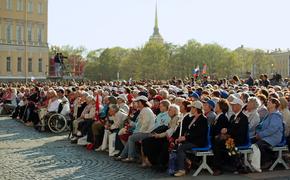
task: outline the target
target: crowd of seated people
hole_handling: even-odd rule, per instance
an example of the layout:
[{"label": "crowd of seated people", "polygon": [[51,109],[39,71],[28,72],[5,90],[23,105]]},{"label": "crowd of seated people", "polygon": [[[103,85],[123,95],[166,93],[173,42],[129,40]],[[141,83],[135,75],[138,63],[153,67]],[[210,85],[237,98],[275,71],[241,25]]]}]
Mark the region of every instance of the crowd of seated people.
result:
[{"label": "crowd of seated people", "polygon": [[179,80],[165,83],[146,81],[132,83],[124,82],[104,82],[93,84],[76,84],[70,85],[66,84],[8,87],[2,87],[1,92],[2,111],[13,112],[11,117],[22,120],[28,126],[37,127],[50,113],[55,112],[62,114],[71,122],[71,143],[86,146],[88,150],[101,151],[108,151],[112,159],[125,163],[140,163],[140,168],[152,168],[163,171],[168,167],[170,153],[176,152],[176,164],[174,176],[183,176],[199,164],[200,159],[189,153],[193,148],[202,148],[208,146],[208,138],[212,146],[212,151],[214,155],[208,162],[215,175],[219,175],[228,170],[226,166],[236,173],[248,173],[247,169],[237,147],[250,143],[256,145],[261,153],[260,160],[262,169],[266,169],[272,164],[276,154],[271,151],[271,147],[278,145],[284,137],[289,141],[290,124],[289,97],[289,87],[255,85],[251,85],[241,82],[219,84],[213,82],[201,83],[183,82]]}]

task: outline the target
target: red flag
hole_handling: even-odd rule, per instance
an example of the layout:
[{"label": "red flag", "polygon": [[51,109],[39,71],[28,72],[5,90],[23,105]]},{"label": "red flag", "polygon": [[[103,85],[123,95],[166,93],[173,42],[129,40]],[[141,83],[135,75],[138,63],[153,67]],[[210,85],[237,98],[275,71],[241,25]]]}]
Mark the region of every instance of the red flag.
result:
[{"label": "red flag", "polygon": [[96,100],[96,106],[95,119],[97,121],[99,121],[99,109],[100,111],[99,106],[100,108],[99,100],[99,96],[97,93]]},{"label": "red flag", "polygon": [[205,63],[203,66],[202,74],[204,74],[202,75],[206,74],[206,69],[207,67]]}]

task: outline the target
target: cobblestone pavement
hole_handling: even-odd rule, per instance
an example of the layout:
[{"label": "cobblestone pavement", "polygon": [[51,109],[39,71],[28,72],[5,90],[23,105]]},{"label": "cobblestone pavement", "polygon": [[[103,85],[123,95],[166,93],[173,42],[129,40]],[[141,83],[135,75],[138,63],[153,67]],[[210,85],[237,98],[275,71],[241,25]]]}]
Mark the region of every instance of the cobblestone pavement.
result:
[{"label": "cobblestone pavement", "polygon": [[[0,117],[0,179],[7,179],[16,180],[21,179],[25,180],[40,179],[107,179],[177,179],[179,178],[173,178],[164,173],[157,173],[149,169],[144,169],[140,168],[135,164],[127,164],[113,161],[106,153],[89,152],[85,148],[75,145],[70,144],[67,138],[67,134],[59,135],[48,133],[40,133],[34,130],[33,128],[25,126],[21,123],[11,119]],[[250,174],[246,176],[225,175],[217,177],[210,176],[206,173],[193,179],[226,179],[232,178],[239,179],[266,179],[270,178],[287,179],[287,176],[290,177],[290,171],[275,171],[274,173]],[[192,179],[190,175],[180,179]]]}]

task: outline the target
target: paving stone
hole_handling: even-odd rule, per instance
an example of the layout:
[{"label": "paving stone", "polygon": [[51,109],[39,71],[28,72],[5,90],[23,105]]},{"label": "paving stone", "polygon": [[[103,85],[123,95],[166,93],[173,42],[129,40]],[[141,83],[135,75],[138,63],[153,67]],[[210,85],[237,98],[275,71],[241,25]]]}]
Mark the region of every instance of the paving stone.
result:
[{"label": "paving stone", "polygon": [[[140,168],[135,164],[127,164],[115,161],[108,157],[107,153],[88,151],[84,148],[70,143],[67,138],[67,134],[65,133],[58,135],[50,133],[40,133],[34,130],[33,128],[24,126],[23,124],[15,120],[10,119],[0,116],[0,180],[4,179],[23,180],[21,179],[29,180],[33,179],[42,180],[61,179],[59,180],[75,179],[79,180],[86,179],[95,180],[102,179],[123,179],[127,180],[144,179],[179,179],[177,178],[173,178],[164,173],[157,173],[149,169],[144,169]],[[254,179],[257,177],[263,177],[263,179],[267,179],[267,173],[262,176],[258,174],[250,174],[252,175],[244,176],[225,175],[213,178],[220,179],[235,178],[235,180],[242,179]],[[212,176],[206,175],[202,175],[195,178],[196,179],[209,179],[214,177]],[[281,179],[281,175],[276,175],[270,174],[269,177]],[[290,176],[289,172],[281,171],[284,177]],[[190,175],[187,176],[180,179],[193,179]],[[274,171],[274,173],[279,173],[279,171]]]}]

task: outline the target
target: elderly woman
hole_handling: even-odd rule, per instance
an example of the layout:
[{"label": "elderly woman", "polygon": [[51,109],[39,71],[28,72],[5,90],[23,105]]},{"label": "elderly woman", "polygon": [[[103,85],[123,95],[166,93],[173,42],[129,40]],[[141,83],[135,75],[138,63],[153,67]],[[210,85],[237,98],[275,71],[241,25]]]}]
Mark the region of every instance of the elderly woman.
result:
[{"label": "elderly woman", "polygon": [[135,148],[136,142],[137,142],[141,141],[146,138],[149,137],[149,134],[154,126],[154,122],[155,116],[153,112],[150,108],[151,104],[148,102],[148,98],[145,96],[141,95],[134,100],[138,102],[138,109],[140,109],[140,113],[138,116],[137,120],[136,127],[133,133],[129,138],[120,156],[117,157],[116,160],[121,160],[124,162],[134,162],[136,157],[136,146]]},{"label": "elderly woman", "polygon": [[[82,112],[80,116],[77,120],[73,121],[73,134],[75,134],[79,137],[83,136],[86,132],[83,130],[85,130],[87,126],[84,126],[85,123],[81,123],[86,120],[91,120],[95,118],[95,109],[96,111],[95,105],[95,101],[94,97],[89,95],[89,96],[86,97],[86,106]],[[78,138],[76,137],[72,139],[72,143],[76,143]]]},{"label": "elderly woman", "polygon": [[117,103],[120,109],[121,110],[127,114],[129,113],[129,106],[126,104],[128,100],[127,97],[127,95],[126,94],[122,94],[118,96],[117,99]]},{"label": "elderly woman", "polygon": [[268,110],[266,106],[267,102],[267,97],[263,94],[258,94],[257,97],[257,99],[258,97],[261,103],[260,106],[259,106],[257,111],[258,111],[260,118],[261,121],[267,116],[268,112]]},{"label": "elderly woman", "polygon": [[5,95],[5,100],[3,105],[2,106],[3,108],[1,112],[0,113],[1,114],[8,114],[12,113],[17,106],[17,90],[14,88],[8,88]]},{"label": "elderly woman", "polygon": [[214,121],[216,117],[216,113],[214,112],[215,106],[215,102],[212,100],[208,98],[205,98],[205,100],[201,102],[203,102],[203,107],[205,115],[208,121],[208,124],[210,124]]},{"label": "elderly woman", "polygon": [[[178,136],[184,136],[186,132],[187,134],[187,129],[190,123],[192,122],[193,116],[191,112],[190,102],[186,100],[185,100],[180,107],[180,120],[178,124],[179,124],[177,128],[174,133],[173,132],[172,139],[173,141],[177,139],[180,137]],[[171,142],[173,143],[175,142]]]},{"label": "elderly woman", "polygon": [[162,98],[163,99],[168,99],[169,93],[166,89],[161,89],[163,90],[160,90],[159,94]]},{"label": "elderly woman", "polygon": [[168,144],[167,137],[171,137],[173,131],[175,131],[179,117],[179,106],[175,105],[176,104],[171,104],[168,108],[167,106],[168,112],[168,121],[166,125],[166,129],[162,129],[164,130],[158,132],[158,129],[153,130],[152,133],[151,137],[147,138],[142,141],[142,152],[144,153],[142,165],[144,167],[152,166],[150,165],[152,164],[160,166],[166,165],[169,157],[168,154]]},{"label": "elderly woman", "polygon": [[290,112],[288,108],[288,102],[285,97],[283,97],[279,99],[280,103],[280,108],[279,106],[280,111],[282,114],[283,119],[285,126],[285,135],[287,138],[290,134]]},{"label": "elderly woman", "polygon": [[272,155],[271,147],[275,146],[281,142],[283,135],[283,118],[279,110],[280,103],[279,99],[271,98],[268,102],[267,106],[269,113],[266,118],[263,119],[257,127],[256,130],[256,134],[253,140],[253,144],[254,142],[258,147],[261,153],[261,165],[262,169],[263,167],[267,168],[268,165],[270,165],[271,158],[273,154]]},{"label": "elderly woman", "polygon": [[282,114],[283,119],[285,126],[285,136],[287,139],[288,148],[290,149],[290,112],[288,108],[288,102],[285,97],[283,97],[279,99],[281,104],[280,105],[280,110]]},{"label": "elderly woman", "polygon": [[222,165],[226,163],[231,163],[234,167],[236,169],[234,170],[244,174],[245,170],[239,158],[236,154],[229,155],[230,151],[225,144],[229,138],[233,139],[235,146],[239,146],[244,145],[247,143],[248,131],[248,119],[246,115],[242,112],[243,103],[241,99],[235,98],[234,97],[230,103],[234,114],[231,116],[228,127],[226,128],[222,128],[219,134],[215,136],[213,143],[213,147],[214,159],[213,163],[215,168],[214,169],[214,175],[216,176],[222,174],[222,168],[221,170]]},{"label": "elderly woman", "polygon": [[220,99],[217,103],[216,106],[215,111],[217,115],[214,121],[212,121],[211,126],[211,132],[212,142],[214,143],[215,138],[217,138],[220,134],[222,129],[224,128],[228,128],[229,124],[229,121],[226,115],[229,109],[229,105],[228,101],[224,99]]},{"label": "elderly woman", "polygon": [[[110,119],[105,126],[106,131],[105,129],[101,150],[105,150],[107,148],[107,144],[108,142],[114,145],[114,147],[116,146],[114,143],[114,142],[109,142],[113,140],[113,139],[108,137],[110,136],[114,136],[118,133],[119,129],[123,127],[124,122],[127,118],[128,114],[127,114],[120,109],[117,104],[111,104],[109,107],[109,112]],[[118,151],[112,152],[109,146],[109,155],[112,156],[119,153]],[[114,140],[116,143],[115,139],[117,138],[114,138]]]},{"label": "elderly woman", "polygon": [[182,136],[175,140],[175,143],[180,145],[177,150],[177,169],[178,171],[173,175],[177,177],[184,176],[186,173],[185,169],[186,151],[190,150],[194,147],[205,147],[207,144],[208,122],[206,118],[203,114],[203,104],[199,101],[195,101],[190,105],[188,106],[192,107],[191,112],[192,113],[194,117],[193,119],[186,129],[187,132]]},{"label": "elderly woman", "polygon": [[256,97],[252,97],[248,99],[248,101],[246,111],[244,111],[245,115],[247,115],[249,123],[249,137],[252,138],[255,134],[255,130],[260,121],[260,117],[258,112],[257,110],[260,105],[260,100]]}]

